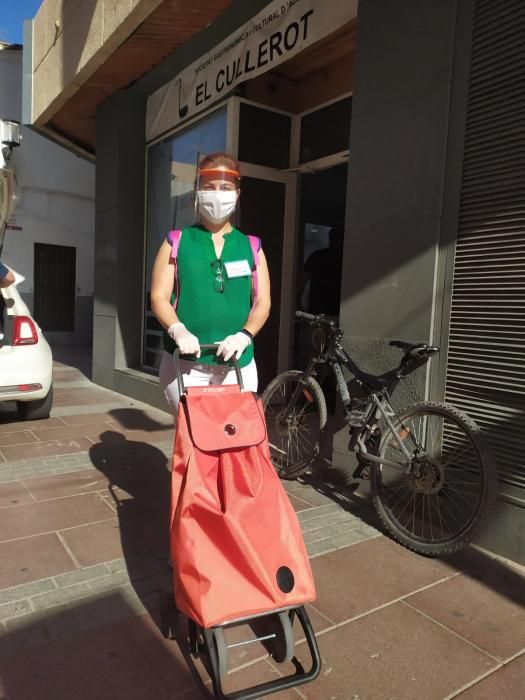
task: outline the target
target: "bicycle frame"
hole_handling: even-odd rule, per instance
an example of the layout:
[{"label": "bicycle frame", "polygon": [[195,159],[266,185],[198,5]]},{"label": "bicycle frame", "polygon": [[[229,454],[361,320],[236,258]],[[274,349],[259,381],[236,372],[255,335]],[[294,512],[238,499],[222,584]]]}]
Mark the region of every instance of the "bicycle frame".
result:
[{"label": "bicycle frame", "polygon": [[[385,394],[379,398],[377,393],[373,392],[368,396],[363,412],[366,416],[364,426],[360,428],[350,426],[352,432],[359,431],[356,441],[356,452],[366,457],[367,461],[389,466],[400,471],[410,472],[414,455],[409,452],[390,419],[395,415]],[[308,386],[307,382],[309,377],[318,375],[318,367],[333,371],[346,415],[349,419],[351,412],[351,397],[343,373],[341,365],[346,366],[354,374],[359,374],[359,370],[353,361],[340,343],[337,336],[333,336],[329,341],[326,350],[322,350],[317,356],[312,357],[286,408],[286,414],[294,406],[303,388]],[[405,470],[398,463],[388,459],[379,457],[368,452],[364,439],[364,432],[370,427],[366,424],[371,420],[376,422],[382,417],[407,461]],[[388,413],[385,406],[390,408]]]},{"label": "bicycle frame", "polygon": [[[384,419],[389,429],[407,460],[406,473],[410,472],[411,465],[414,455],[408,451],[391,421],[383,405],[375,393],[371,397],[379,412]],[[401,467],[399,463],[371,454],[368,452],[362,436],[359,436],[357,440],[361,453],[366,455],[367,460],[373,462],[390,466],[401,471]],[[392,410],[391,415],[395,415]],[[384,401],[389,405],[387,400]]]}]

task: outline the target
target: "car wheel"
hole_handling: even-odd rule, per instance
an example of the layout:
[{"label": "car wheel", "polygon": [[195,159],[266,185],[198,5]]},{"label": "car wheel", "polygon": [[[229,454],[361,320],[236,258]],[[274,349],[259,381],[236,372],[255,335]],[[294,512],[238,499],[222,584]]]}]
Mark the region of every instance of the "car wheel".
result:
[{"label": "car wheel", "polygon": [[42,399],[28,402],[17,402],[18,415],[20,420],[37,420],[49,418],[53,401],[53,388],[51,387],[46,397]]}]

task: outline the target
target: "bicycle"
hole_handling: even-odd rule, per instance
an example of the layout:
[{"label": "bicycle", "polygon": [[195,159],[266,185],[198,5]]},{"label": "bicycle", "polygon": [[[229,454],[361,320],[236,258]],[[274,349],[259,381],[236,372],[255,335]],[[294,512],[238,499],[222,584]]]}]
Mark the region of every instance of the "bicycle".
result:
[{"label": "bicycle", "polygon": [[[396,413],[390,402],[390,397],[400,382],[439,352],[439,348],[428,344],[391,340],[390,346],[404,350],[399,366],[382,375],[365,373],[354,362],[341,343],[343,333],[335,322],[323,316],[297,311],[296,316],[309,322],[315,332],[322,332],[325,342],[312,356],[305,371],[290,370],[279,375],[267,386],[262,397],[267,423],[272,461],[281,478],[296,478],[306,472],[318,454],[327,421],[326,400],[320,384],[328,372],[333,371],[349,431],[349,449],[355,453],[358,463],[352,477],[370,480],[373,502],[386,530],[400,543],[422,555],[437,556],[459,550],[471,539],[492,508],[496,493],[496,474],[494,462],[480,429],[470,417],[450,404],[432,401],[416,403]],[[351,395],[341,367],[351,371],[360,396]]]}]

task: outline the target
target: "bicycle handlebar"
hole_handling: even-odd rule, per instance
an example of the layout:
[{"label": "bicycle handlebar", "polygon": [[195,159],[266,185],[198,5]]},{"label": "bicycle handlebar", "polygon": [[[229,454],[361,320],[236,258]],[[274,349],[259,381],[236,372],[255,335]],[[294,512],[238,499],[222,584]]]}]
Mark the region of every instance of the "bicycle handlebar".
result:
[{"label": "bicycle handlebar", "polygon": [[303,318],[311,321],[316,320],[317,316],[314,315],[303,311],[298,310],[295,312],[295,316],[299,318]]},{"label": "bicycle handlebar", "polygon": [[323,325],[329,328],[334,331],[340,330],[338,325],[332,317],[328,317],[324,314],[317,314],[315,315],[299,310],[294,313],[297,318],[301,318],[313,324]]},{"label": "bicycle handlebar", "polygon": [[296,311],[295,314],[298,318],[303,318],[307,321],[314,321],[318,317],[313,315],[315,314],[309,314],[305,312],[307,311]]}]

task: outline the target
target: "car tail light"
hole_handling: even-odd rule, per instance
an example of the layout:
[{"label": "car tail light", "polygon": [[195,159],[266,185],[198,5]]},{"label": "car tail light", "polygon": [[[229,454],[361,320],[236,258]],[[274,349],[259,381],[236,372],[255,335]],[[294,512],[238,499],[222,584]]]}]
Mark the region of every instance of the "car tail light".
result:
[{"label": "car tail light", "polygon": [[13,329],[13,346],[29,345],[38,344],[38,334],[34,322],[30,317],[24,316],[17,316],[14,318]]}]

